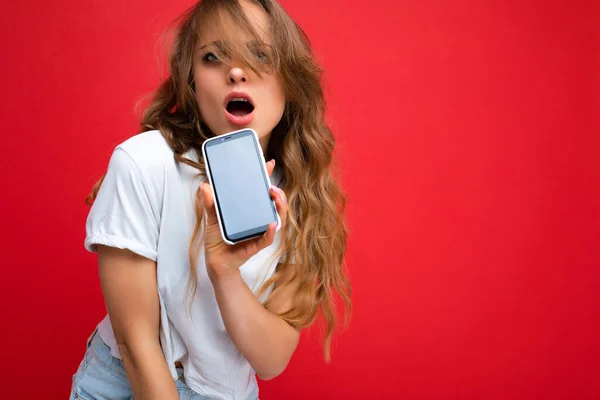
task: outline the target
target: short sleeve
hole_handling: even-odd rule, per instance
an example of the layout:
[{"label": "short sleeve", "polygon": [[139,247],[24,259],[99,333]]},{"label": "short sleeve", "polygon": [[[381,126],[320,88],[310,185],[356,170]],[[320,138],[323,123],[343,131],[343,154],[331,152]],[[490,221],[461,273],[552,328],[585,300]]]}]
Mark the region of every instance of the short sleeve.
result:
[{"label": "short sleeve", "polygon": [[138,166],[126,151],[117,146],[111,157],[106,175],[91,209],[86,222],[86,236],[84,244],[86,249],[91,252],[96,252],[96,244],[129,250],[135,253],[150,259],[156,262],[159,231],[159,222],[155,207],[151,203],[147,185]]}]

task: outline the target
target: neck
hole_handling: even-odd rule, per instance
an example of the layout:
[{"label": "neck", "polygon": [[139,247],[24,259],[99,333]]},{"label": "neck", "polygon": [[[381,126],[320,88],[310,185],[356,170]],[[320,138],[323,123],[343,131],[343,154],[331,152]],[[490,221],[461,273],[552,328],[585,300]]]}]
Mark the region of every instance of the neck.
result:
[{"label": "neck", "polygon": [[[263,137],[259,137],[259,140],[263,153],[264,156],[267,157],[267,151],[271,133],[269,133],[269,134]],[[268,161],[270,160],[265,160]]]}]

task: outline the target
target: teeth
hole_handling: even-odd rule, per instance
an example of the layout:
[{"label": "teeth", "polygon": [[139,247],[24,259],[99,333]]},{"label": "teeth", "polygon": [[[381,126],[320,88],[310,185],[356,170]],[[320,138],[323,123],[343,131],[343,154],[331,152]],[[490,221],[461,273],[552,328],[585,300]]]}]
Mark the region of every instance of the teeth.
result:
[{"label": "teeth", "polygon": [[234,98],[230,101],[237,101],[248,102],[248,100],[244,98]]}]

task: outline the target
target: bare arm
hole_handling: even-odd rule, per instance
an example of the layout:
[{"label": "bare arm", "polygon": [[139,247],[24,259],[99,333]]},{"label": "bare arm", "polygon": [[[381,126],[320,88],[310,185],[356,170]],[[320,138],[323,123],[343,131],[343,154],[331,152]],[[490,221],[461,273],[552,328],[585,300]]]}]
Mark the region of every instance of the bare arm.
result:
[{"label": "bare arm", "polygon": [[178,394],[160,346],[159,337],[159,304],[156,275],[156,262],[126,250],[98,245],[99,274],[103,293],[115,336],[135,398],[141,400],[179,400]]},{"label": "bare arm", "polygon": [[300,332],[275,314],[290,309],[292,291],[282,292],[271,301],[268,309],[262,305],[242,279],[239,270],[231,270],[219,275],[210,274],[218,304],[227,331],[235,345],[246,358],[261,379],[266,380],[271,379],[283,372],[296,348],[300,337]]},{"label": "bare arm", "polygon": [[[278,292],[278,296],[271,301],[268,309],[261,304],[243,280],[239,268],[252,256],[273,243],[276,231],[276,225],[272,223],[262,237],[230,246],[224,243],[221,236],[211,191],[209,184],[202,184],[202,199],[206,214],[206,224],[204,234],[204,243],[207,271],[212,283],[219,308],[227,331],[234,344],[245,357],[261,379],[266,380],[274,378],[284,370],[297,346],[299,340],[300,332],[283,320],[276,314],[290,309],[295,291],[294,287]],[[281,219],[281,229],[286,225],[288,206],[285,194],[281,189],[273,186],[270,191]],[[272,160],[266,164],[270,176],[276,163]]]}]

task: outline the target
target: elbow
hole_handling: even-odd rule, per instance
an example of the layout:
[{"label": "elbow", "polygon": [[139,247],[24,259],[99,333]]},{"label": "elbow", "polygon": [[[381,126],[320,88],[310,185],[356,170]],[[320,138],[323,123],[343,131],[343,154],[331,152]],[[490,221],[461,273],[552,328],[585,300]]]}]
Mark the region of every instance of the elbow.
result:
[{"label": "elbow", "polygon": [[263,381],[268,381],[273,379],[280,375],[285,369],[287,366],[288,362],[286,362],[279,365],[274,365],[269,368],[264,368],[261,370],[257,370],[256,373],[259,378]]},{"label": "elbow", "polygon": [[117,347],[122,359],[128,361],[134,365],[145,358],[146,355],[155,350],[148,346],[148,342],[140,341],[125,341],[117,339]]},{"label": "elbow", "polygon": [[259,373],[257,372],[258,377],[263,381],[268,381],[273,379],[280,375],[283,370],[278,372]]},{"label": "elbow", "polygon": [[297,346],[299,339],[299,331],[295,329],[290,329],[293,334],[285,346],[278,347],[276,351],[273,347],[269,352],[271,361],[267,362],[267,359],[262,359],[260,365],[256,365],[256,374],[261,380],[266,381],[273,379],[280,375],[287,367]]},{"label": "elbow", "polygon": [[122,359],[128,361],[133,362],[133,356],[129,346],[127,344],[118,341],[117,344],[118,350],[120,354]]}]

